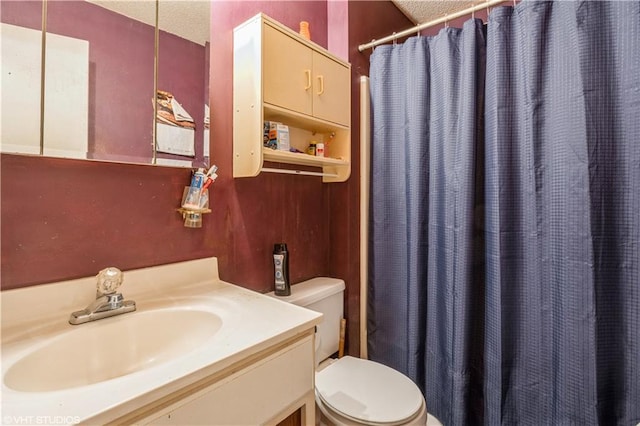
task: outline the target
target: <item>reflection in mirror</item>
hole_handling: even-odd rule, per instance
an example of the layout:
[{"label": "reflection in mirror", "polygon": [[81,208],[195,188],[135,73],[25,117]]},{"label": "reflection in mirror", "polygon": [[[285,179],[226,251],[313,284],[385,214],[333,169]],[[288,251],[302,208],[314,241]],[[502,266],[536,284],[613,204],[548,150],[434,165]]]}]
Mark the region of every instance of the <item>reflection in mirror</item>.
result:
[{"label": "reflection in mirror", "polygon": [[[154,26],[109,9],[97,2],[81,1],[48,1],[47,12],[47,45],[51,34],[64,36],[77,45],[88,44],[88,58],[80,57],[79,48],[68,55],[67,60],[76,59],[78,64],[71,63],[65,73],[76,75],[76,84],[63,86],[55,82],[45,85],[45,103],[57,102],[60,107],[64,106],[67,114],[72,111],[78,118],[74,125],[62,130],[66,133],[51,135],[45,131],[44,142],[46,147],[73,131],[74,136],[86,138],[86,158],[113,161],[137,161],[147,162],[152,156],[152,143],[153,123],[150,108],[154,85],[153,77],[154,57]],[[136,4],[136,12],[142,16],[148,16],[154,23],[155,13],[155,2],[122,2]],[[45,108],[45,130],[57,119],[56,112]],[[59,60],[63,52],[56,50],[47,56],[47,61]],[[47,69],[47,81],[55,81],[50,77]],[[81,68],[88,73],[81,76]],[[80,98],[88,95],[88,101]],[[116,4],[121,2],[106,2]]]},{"label": "reflection in mirror", "polygon": [[[208,121],[208,103],[209,11],[210,3],[206,1],[190,1],[160,0],[158,23],[161,30],[159,36],[158,75],[157,153],[158,163],[166,162],[169,157],[173,162],[190,161],[190,157],[203,158],[208,164],[209,152]],[[172,153],[181,155],[168,156]]]},{"label": "reflection in mirror", "polygon": [[1,131],[0,146],[3,152],[19,152],[27,154],[40,154],[41,92],[41,61],[43,1],[38,1],[2,2],[0,9],[1,56],[0,61],[2,65],[0,78],[2,98],[1,113]]},{"label": "reflection in mirror", "polygon": [[[154,149],[153,132],[154,68],[156,1],[111,1],[107,0],[75,1],[47,0],[46,5],[46,64],[43,131],[44,155],[149,164],[154,163]],[[198,43],[173,34],[182,30],[160,30],[160,40],[169,39],[159,46],[158,57],[161,65],[163,57],[176,59],[168,61],[169,71],[162,82],[193,118],[194,148],[188,152],[161,152],[157,154],[156,164],[196,167],[208,163],[203,144],[204,122],[203,102],[206,98],[203,80],[207,74],[205,40]],[[1,22],[32,29],[38,13],[37,2],[27,1],[3,2]],[[14,149],[6,143],[6,134],[3,126],[2,152],[39,153],[23,146],[32,144],[33,135],[24,133],[11,136],[22,149]],[[22,118],[12,121],[26,128],[28,123],[39,123],[38,117],[32,118],[29,122]],[[170,2],[166,3],[180,3],[185,10],[204,2]],[[3,74],[3,125],[5,120],[5,80]],[[173,20],[166,17],[163,25],[174,26]],[[201,17],[207,27],[208,38],[208,12]],[[37,79],[32,79],[26,87],[33,87]],[[160,1],[159,13],[166,1]],[[34,110],[39,112],[39,98]]]}]

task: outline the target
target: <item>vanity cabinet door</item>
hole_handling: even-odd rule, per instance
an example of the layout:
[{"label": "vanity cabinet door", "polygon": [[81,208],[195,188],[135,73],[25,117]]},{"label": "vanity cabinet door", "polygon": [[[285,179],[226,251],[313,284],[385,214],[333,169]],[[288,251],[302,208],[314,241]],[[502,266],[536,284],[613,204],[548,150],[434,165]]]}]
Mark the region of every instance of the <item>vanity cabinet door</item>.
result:
[{"label": "vanity cabinet door", "polygon": [[205,388],[162,410],[163,414],[159,416],[151,416],[149,421],[142,421],[141,424],[165,425],[253,425],[277,422],[298,409],[304,406],[305,418],[303,424],[313,424],[315,419],[314,400],[314,351],[313,336],[309,335],[301,340],[246,367],[212,385]]},{"label": "vanity cabinet door", "polygon": [[268,25],[263,25],[263,32],[264,41],[263,46],[263,100],[267,103],[308,115],[312,115],[312,50],[295,39]]},{"label": "vanity cabinet door", "polygon": [[314,93],[313,100],[313,116],[318,118],[340,124],[346,126],[350,125],[350,69],[341,64],[318,52],[313,52]]}]

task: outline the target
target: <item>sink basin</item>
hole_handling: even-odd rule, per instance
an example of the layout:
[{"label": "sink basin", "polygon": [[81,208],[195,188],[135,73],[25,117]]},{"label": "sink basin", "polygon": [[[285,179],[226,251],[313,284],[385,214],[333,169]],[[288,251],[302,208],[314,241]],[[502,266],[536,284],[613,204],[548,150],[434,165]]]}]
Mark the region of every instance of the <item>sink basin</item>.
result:
[{"label": "sink basin", "polygon": [[71,330],[48,340],[45,344],[26,354],[8,369],[4,377],[4,384],[14,390],[26,392],[41,392],[61,390],[93,384],[116,378],[174,360],[196,349],[215,335],[222,325],[222,319],[211,311],[173,308],[150,311],[140,311],[76,326]]}]

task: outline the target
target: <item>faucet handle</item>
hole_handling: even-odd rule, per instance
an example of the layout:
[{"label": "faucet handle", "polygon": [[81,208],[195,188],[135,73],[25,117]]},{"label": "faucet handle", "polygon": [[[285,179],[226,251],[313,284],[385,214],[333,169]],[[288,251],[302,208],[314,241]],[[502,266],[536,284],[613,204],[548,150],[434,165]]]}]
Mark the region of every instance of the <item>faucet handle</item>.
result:
[{"label": "faucet handle", "polygon": [[100,271],[97,276],[97,291],[98,295],[107,295],[115,293],[118,288],[122,283],[123,279],[123,275],[122,271],[117,268],[113,267],[109,267]]}]

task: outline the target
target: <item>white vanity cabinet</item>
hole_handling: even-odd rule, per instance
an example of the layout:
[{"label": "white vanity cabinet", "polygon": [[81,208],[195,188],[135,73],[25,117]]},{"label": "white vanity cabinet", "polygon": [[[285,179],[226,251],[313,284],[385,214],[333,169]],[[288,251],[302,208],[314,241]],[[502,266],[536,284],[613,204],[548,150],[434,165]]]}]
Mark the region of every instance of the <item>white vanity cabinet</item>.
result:
[{"label": "white vanity cabinet", "polygon": [[313,335],[308,335],[303,338],[260,354],[249,361],[247,365],[235,367],[227,370],[228,375],[218,376],[207,379],[184,392],[187,395],[175,394],[176,401],[164,401],[154,413],[134,422],[138,424],[165,425],[241,425],[276,424],[302,407],[302,424],[315,424],[314,392]]},{"label": "white vanity cabinet", "polygon": [[[262,170],[264,161],[292,164],[322,168],[325,182],[340,182],[348,179],[350,172],[351,140],[350,124],[351,118],[351,70],[349,64],[336,57],[320,46],[303,38],[293,31],[263,14],[259,14],[234,29],[234,75],[233,79],[234,117],[233,137],[234,151],[234,177],[250,177],[258,175]],[[277,121],[289,126],[291,146],[303,152],[294,153],[263,148],[263,121]],[[325,143],[325,158],[304,154],[311,141]]]},{"label": "white vanity cabinet", "polygon": [[[124,271],[125,280],[137,284],[123,288],[123,296],[136,302],[136,311],[79,325],[69,325],[69,314],[95,300],[96,284],[94,276],[43,285],[4,291],[0,302],[2,310],[2,367],[3,371],[2,412],[5,423],[33,423],[37,419],[58,419],[66,424],[107,425],[153,424],[160,425],[232,425],[277,424],[285,419],[291,424],[315,424],[314,389],[315,370],[314,329],[323,320],[320,314],[220,280],[215,257]],[[36,312],[26,311],[23,306],[40,306]]]},{"label": "white vanity cabinet", "polygon": [[301,423],[307,425],[315,425],[314,376],[314,355],[313,332],[304,335],[276,345],[174,393],[118,420],[116,424],[181,425],[241,425],[276,424],[301,408]]}]

